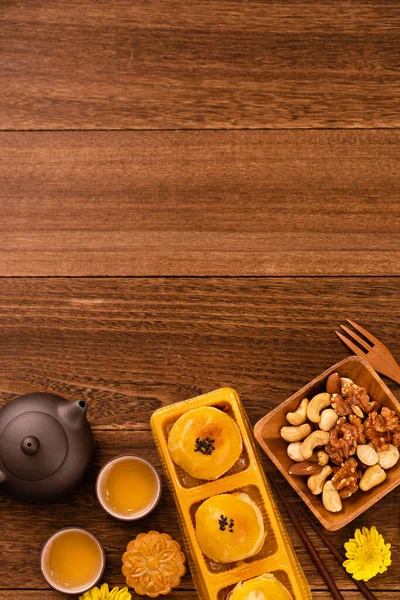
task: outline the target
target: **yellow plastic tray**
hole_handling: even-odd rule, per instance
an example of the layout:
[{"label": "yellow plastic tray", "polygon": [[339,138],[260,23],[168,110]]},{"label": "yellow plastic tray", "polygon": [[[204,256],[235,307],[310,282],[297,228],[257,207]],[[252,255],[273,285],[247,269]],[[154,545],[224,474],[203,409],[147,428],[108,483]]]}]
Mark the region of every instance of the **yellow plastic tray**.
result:
[{"label": "yellow plastic tray", "polygon": [[[224,600],[227,594],[237,583],[260,575],[271,571],[292,593],[294,600],[312,600],[309,586],[288,537],[262,469],[259,456],[252,435],[248,419],[238,395],[232,388],[222,388],[207,394],[157,410],[153,414],[151,420],[152,431],[178,512],[182,531],[193,577],[200,600]],[[240,429],[243,440],[243,451],[241,457],[228,473],[215,481],[195,480],[173,463],[168,451],[167,443],[169,431],[176,420],[183,414],[192,409],[203,406],[213,406],[232,416]],[[227,564],[216,563],[207,558],[201,551],[196,538],[194,518],[197,509],[204,500],[217,494],[235,492],[245,492],[257,503],[263,515],[267,535],[262,549],[257,555],[239,562]]]}]

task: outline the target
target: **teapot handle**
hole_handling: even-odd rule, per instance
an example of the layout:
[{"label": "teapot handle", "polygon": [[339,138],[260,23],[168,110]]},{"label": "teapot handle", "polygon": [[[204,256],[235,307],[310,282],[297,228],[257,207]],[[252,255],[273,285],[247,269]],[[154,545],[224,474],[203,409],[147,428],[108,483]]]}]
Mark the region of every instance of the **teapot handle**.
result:
[{"label": "teapot handle", "polygon": [[0,483],[4,482],[6,479],[6,478],[3,472],[1,470],[0,473]]}]

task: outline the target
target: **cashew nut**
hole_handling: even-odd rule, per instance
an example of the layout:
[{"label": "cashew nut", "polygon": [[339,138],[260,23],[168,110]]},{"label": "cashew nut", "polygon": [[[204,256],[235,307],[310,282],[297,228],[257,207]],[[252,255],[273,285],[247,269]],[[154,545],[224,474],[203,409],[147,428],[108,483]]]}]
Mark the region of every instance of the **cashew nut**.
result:
[{"label": "cashew nut", "polygon": [[311,426],[307,423],[299,426],[285,426],[281,428],[280,432],[281,436],[285,441],[289,442],[293,442],[300,441],[309,436],[311,430]]},{"label": "cashew nut", "polygon": [[372,466],[378,463],[378,455],[374,448],[367,444],[361,444],[357,446],[357,455],[361,462],[368,466]]},{"label": "cashew nut", "polygon": [[327,465],[322,468],[320,473],[310,476],[307,481],[307,485],[313,495],[318,495],[322,493],[324,485],[326,480],[332,472],[332,468],[328,465]]},{"label": "cashew nut", "polygon": [[287,448],[287,453],[289,457],[293,460],[297,462],[301,462],[305,461],[301,453],[301,447],[302,443],[303,442],[299,441],[298,442],[294,442],[289,444]]},{"label": "cashew nut", "polygon": [[335,425],[339,417],[335,410],[329,408],[322,411],[320,419],[319,424],[320,429],[327,432],[331,430]]},{"label": "cashew nut", "polygon": [[322,497],[322,501],[325,508],[327,510],[334,513],[342,511],[342,503],[341,498],[332,481],[333,480],[328,480],[325,484],[323,488]]},{"label": "cashew nut", "polygon": [[309,435],[303,442],[301,448],[301,452],[303,456],[304,460],[310,459],[313,453],[314,448],[320,446],[324,446],[328,443],[329,439],[329,433],[321,430],[316,430]]},{"label": "cashew nut", "polygon": [[396,465],[400,458],[400,454],[398,448],[391,444],[389,444],[388,450],[382,451],[377,453],[379,463],[382,468],[386,470],[391,468]]},{"label": "cashew nut", "polygon": [[307,409],[309,402],[308,398],[304,398],[301,402],[297,410],[293,412],[289,412],[286,416],[287,420],[291,425],[296,426],[302,425],[306,422],[307,418]]},{"label": "cashew nut", "polygon": [[321,466],[323,467],[328,464],[330,458],[328,454],[323,450],[319,450],[316,455],[317,455],[317,463]]},{"label": "cashew nut", "polygon": [[365,492],[380,484],[385,480],[387,476],[385,471],[380,464],[376,464],[376,465],[368,467],[361,478],[359,486],[361,490]]},{"label": "cashew nut", "polygon": [[326,392],[315,395],[309,403],[307,410],[307,416],[310,421],[314,423],[319,423],[320,419],[320,414],[323,409],[328,407],[331,403],[331,395]]}]

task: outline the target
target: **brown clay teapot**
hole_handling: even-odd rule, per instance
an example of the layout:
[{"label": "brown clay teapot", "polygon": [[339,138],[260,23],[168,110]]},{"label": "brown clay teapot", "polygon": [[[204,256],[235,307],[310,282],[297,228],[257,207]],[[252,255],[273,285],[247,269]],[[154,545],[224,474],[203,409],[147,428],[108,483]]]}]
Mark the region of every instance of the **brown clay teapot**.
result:
[{"label": "brown clay teapot", "polygon": [[87,404],[81,400],[71,402],[59,396],[47,393],[30,393],[10,401],[0,412],[0,481],[5,483],[11,493],[23,498],[34,501],[49,501],[72,490],[83,477],[93,458],[94,446],[92,431],[86,418]]}]

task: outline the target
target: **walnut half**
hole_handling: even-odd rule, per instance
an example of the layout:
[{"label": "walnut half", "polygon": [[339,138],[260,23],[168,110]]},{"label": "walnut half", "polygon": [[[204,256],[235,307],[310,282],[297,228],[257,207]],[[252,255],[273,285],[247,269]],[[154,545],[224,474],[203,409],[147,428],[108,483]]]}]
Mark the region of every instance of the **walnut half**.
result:
[{"label": "walnut half", "polygon": [[358,482],[361,478],[362,474],[358,467],[358,463],[356,459],[352,457],[344,462],[340,468],[333,469],[336,471],[332,479],[332,481],[339,494],[342,499],[348,498],[354,494],[358,490],[359,486]]},{"label": "walnut half", "polygon": [[359,416],[358,411],[354,409],[357,408],[363,412],[361,413],[367,414],[371,413],[375,409],[378,407],[377,403],[371,400],[365,389],[366,388],[361,387],[354,383],[346,383],[342,389],[342,393],[346,401],[349,402],[352,407],[353,412]]},{"label": "walnut half", "polygon": [[397,447],[400,445],[400,426],[398,417],[393,411],[386,407],[383,407],[380,414],[376,411],[371,412],[368,416],[365,422],[365,432],[366,436],[372,443],[377,452],[386,451],[389,447],[389,443]]},{"label": "walnut half", "polygon": [[333,463],[340,466],[344,461],[348,459],[356,453],[357,445],[358,443],[362,443],[363,435],[363,427],[360,419],[354,415],[349,416],[349,423],[345,415],[339,418],[336,425],[331,431],[329,441],[325,448]]}]

